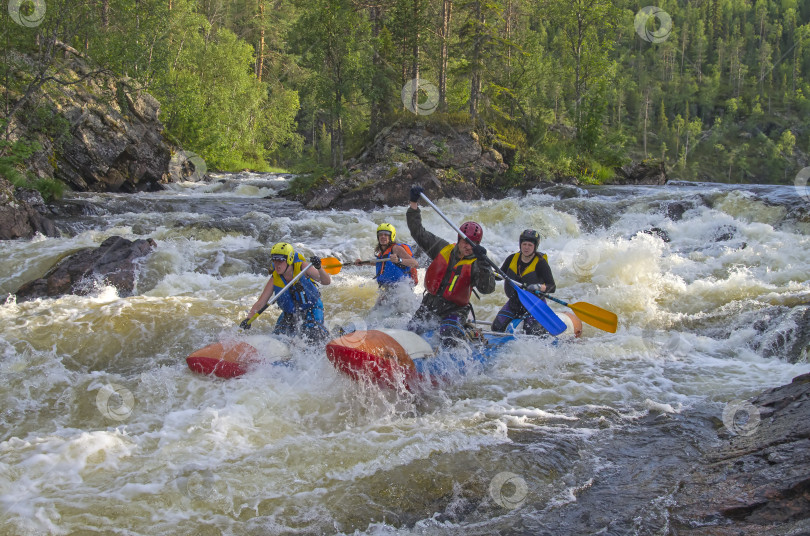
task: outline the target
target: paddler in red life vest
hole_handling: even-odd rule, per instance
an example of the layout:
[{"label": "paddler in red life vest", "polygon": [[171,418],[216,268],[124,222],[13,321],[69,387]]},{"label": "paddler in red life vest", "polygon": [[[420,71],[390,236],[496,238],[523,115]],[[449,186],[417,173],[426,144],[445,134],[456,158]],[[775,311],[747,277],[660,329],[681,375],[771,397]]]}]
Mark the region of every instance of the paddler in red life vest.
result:
[{"label": "paddler in red life vest", "polygon": [[324,324],[324,309],[317,283],[328,286],[331,282],[331,276],[322,269],[320,257],[312,256],[308,261],[301,255],[295,252],[292,244],[281,242],[274,245],[271,250],[272,269],[270,278],[259,298],[249,311],[248,318],[253,317],[268,301],[273,294],[279,294],[295,276],[299,274],[306,264],[312,264],[306,270],[304,275],[296,283],[277,298],[275,303],[283,310],[277,321],[273,333],[291,336],[302,336],[312,341],[326,340],[330,335]]},{"label": "paddler in red life vest", "polygon": [[[519,237],[519,243],[520,251],[508,256],[500,269],[511,279],[524,284],[524,288],[531,292],[553,293],[556,287],[552,273],[545,254],[537,251],[540,235],[535,229],[525,229]],[[513,319],[519,318],[523,320],[523,331],[528,334],[535,335],[544,335],[548,333],[538,321],[527,312],[513,286],[507,283],[504,287],[508,300],[498,313],[491,326],[493,331],[504,332]]]},{"label": "paddler in red life vest", "polygon": [[471,309],[470,298],[474,287],[482,294],[491,294],[495,289],[495,277],[485,259],[486,249],[479,245],[484,231],[478,223],[470,221],[463,223],[459,229],[476,245],[472,245],[460,235],[454,245],[423,229],[421,215],[417,202],[424,190],[421,186],[412,186],[410,193],[410,206],[406,213],[406,220],[412,237],[427,255],[433,259],[425,274],[425,293],[421,304],[408,324],[408,329],[420,333],[438,328],[443,344],[452,344],[455,339],[463,339],[466,335],[464,325]]},{"label": "paddler in red life vest", "polygon": [[[419,282],[417,273],[418,261],[412,257],[412,251],[409,245],[396,241],[396,229],[391,223],[382,223],[377,228],[377,242],[374,253],[376,259],[388,259],[388,261],[375,263],[376,273],[374,278],[380,287],[380,291],[375,308],[381,305],[390,303],[398,297],[396,290],[404,283],[408,284],[408,292],[412,292],[411,288]],[[355,264],[364,262],[358,259]]]}]

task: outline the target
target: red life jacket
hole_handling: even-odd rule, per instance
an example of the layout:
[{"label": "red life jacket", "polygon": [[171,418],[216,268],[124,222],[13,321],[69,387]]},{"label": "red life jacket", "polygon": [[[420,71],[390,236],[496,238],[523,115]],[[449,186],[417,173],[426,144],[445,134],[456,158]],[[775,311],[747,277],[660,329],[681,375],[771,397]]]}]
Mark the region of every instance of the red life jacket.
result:
[{"label": "red life jacket", "polygon": [[476,259],[460,259],[453,267],[449,267],[450,256],[455,244],[447,244],[434,259],[428,268],[425,275],[425,288],[430,294],[439,295],[440,287],[447,271],[452,270],[447,285],[440,296],[460,306],[465,306],[469,304],[472,291],[472,265]]}]

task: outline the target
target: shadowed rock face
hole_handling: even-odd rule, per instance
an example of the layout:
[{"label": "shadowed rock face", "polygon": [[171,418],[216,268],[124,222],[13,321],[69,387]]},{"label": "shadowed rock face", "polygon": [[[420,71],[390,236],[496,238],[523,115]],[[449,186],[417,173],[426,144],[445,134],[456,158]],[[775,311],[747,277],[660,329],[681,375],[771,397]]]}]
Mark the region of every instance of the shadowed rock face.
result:
[{"label": "shadowed rock face", "polygon": [[131,295],[134,288],[138,259],[147,255],[157,246],[152,239],[131,241],[118,236],[107,238],[97,249],[85,249],[71,255],[60,262],[43,277],[23,285],[16,293],[17,301],[21,302],[44,297],[57,297],[66,294],[86,294],[92,291],[97,280],[117,288],[121,296]]},{"label": "shadowed rock face", "polygon": [[301,200],[309,209],[366,209],[407,204],[411,184],[421,184],[425,189],[427,194],[436,198],[449,197],[470,200],[483,198],[482,183],[505,172],[508,168],[500,154],[493,149],[484,150],[475,133],[470,128],[428,123],[409,127],[395,125],[383,131],[361,156],[348,163],[348,173],[309,191]]},{"label": "shadowed rock face", "polygon": [[667,183],[668,179],[664,162],[649,163],[643,162],[635,162],[616,169],[616,175],[610,183],[620,185],[630,184],[659,185],[663,185]]},{"label": "shadowed rock face", "polygon": [[739,410],[747,420],[735,435],[725,429],[721,436],[722,444],[706,452],[703,462],[688,476],[674,498],[677,505],[672,511],[678,535],[733,535],[810,534],[810,373],[794,378],[793,383],[763,392]]},{"label": "shadowed rock face", "polygon": [[34,190],[20,189],[15,189],[13,185],[4,178],[0,177],[0,240],[5,240],[23,238],[31,238],[38,232],[46,236],[58,236],[59,234],[53,223],[38,210],[45,207],[41,195]]},{"label": "shadowed rock face", "polygon": [[[84,79],[81,83],[67,85],[51,84],[44,86],[35,97],[39,107],[50,110],[53,116],[66,120],[66,131],[58,134],[57,138],[42,130],[33,114],[23,112],[16,114],[12,121],[14,137],[35,140],[42,147],[26,163],[31,173],[41,178],[55,178],[62,181],[75,191],[130,192],[161,190],[163,184],[171,180],[169,166],[172,155],[172,146],[163,139],[163,126],[158,117],[160,105],[153,96],[133,86],[128,79],[100,73]],[[69,54],[59,66],[62,79],[79,79],[91,70],[83,59]]]}]

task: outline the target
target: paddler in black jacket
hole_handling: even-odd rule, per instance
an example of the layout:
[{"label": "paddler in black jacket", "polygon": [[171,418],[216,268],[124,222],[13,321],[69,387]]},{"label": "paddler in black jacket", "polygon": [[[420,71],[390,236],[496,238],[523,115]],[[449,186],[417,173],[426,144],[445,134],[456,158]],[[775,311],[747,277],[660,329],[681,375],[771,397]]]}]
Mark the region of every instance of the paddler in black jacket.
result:
[{"label": "paddler in black jacket", "polygon": [[410,206],[406,213],[406,220],[411,236],[424,252],[433,259],[425,274],[425,293],[421,304],[408,324],[408,329],[419,333],[438,328],[443,344],[452,346],[455,339],[464,339],[465,333],[464,326],[471,308],[470,299],[474,287],[482,294],[491,294],[495,289],[495,277],[485,259],[486,249],[479,245],[484,231],[478,223],[470,221],[463,223],[459,229],[476,245],[472,245],[460,235],[454,245],[424,229],[419,208],[417,202],[424,190],[421,186],[412,186],[410,193]]},{"label": "paddler in black jacket", "polygon": [[[537,251],[539,243],[539,233],[532,229],[526,229],[521,234],[519,238],[520,251],[507,257],[500,269],[510,278],[515,281],[523,284],[525,289],[531,292],[553,293],[556,287],[552,273],[545,254]],[[521,302],[517,292],[511,284],[505,282],[504,289],[508,299],[507,303],[501,308],[491,326],[493,331],[504,332],[509,324],[516,318],[523,318],[523,331],[528,334],[537,335],[543,335],[548,333],[538,321],[529,314]]]}]

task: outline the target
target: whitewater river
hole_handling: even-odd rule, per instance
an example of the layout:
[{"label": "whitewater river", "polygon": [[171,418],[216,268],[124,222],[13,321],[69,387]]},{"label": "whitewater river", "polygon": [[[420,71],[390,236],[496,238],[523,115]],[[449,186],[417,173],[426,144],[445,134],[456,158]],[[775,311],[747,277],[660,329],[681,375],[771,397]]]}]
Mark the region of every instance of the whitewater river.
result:
[{"label": "whitewater river", "polygon": [[[158,248],[142,264],[134,295],[123,297],[100,282],[89,295],[0,304],[0,534],[212,535],[221,534],[666,534],[678,528],[675,492],[701,451],[726,441],[741,425],[722,418],[729,405],[810,370],[807,360],[781,344],[809,299],[810,225],[794,216],[805,200],[791,187],[673,183],[665,187],[554,188],[499,200],[471,202],[441,200],[436,204],[457,224],[471,218],[484,224],[484,244],[497,262],[518,249],[517,237],[525,227],[539,229],[562,300],[591,303],[617,313],[619,329],[614,335],[586,325],[582,339],[554,346],[524,339],[511,343],[488,368],[416,396],[356,384],[336,372],[318,348],[297,349],[293,367],[260,366],[241,378],[225,380],[192,374],[184,361],[190,352],[223,338],[239,336],[237,326],[265,285],[269,250],[276,241],[291,241],[299,251],[344,259],[370,258],[377,224],[387,220],[408,241],[404,206],[377,210],[312,212],[274,195],[288,184],[284,176],[243,174],[219,177],[214,183],[176,185],[172,191],[133,195],[72,194],[61,203],[57,220],[65,236],[0,243],[0,291],[4,296],[43,274],[61,257],[114,236],[155,239]],[[346,267],[323,292],[328,328],[363,321],[377,294],[371,267]],[[478,319],[491,319],[504,301],[501,283],[495,293],[474,302]],[[448,240],[455,234],[428,206],[423,211],[426,227]],[[252,324],[251,336],[269,334],[279,311],[273,306]]]}]

